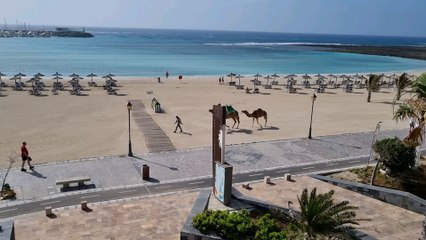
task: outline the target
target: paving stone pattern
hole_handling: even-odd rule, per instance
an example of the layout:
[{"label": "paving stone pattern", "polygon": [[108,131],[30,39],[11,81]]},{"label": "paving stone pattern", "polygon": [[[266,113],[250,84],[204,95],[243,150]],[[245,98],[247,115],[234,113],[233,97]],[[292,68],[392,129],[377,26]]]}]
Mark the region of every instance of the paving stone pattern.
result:
[{"label": "paving stone pattern", "polygon": [[[7,181],[17,192],[17,201],[32,200],[45,196],[50,196],[60,193],[59,188],[54,182],[58,179],[80,176],[91,176],[93,186],[98,189],[146,183],[151,184],[161,182],[204,177],[211,176],[211,148],[206,148],[172,151],[157,153],[138,154],[134,157],[120,156],[115,156],[42,164],[35,163],[35,171],[21,172],[19,167],[14,168],[10,171]],[[317,162],[369,155],[372,132],[316,137],[312,140],[306,139],[298,139],[258,142],[246,144],[230,145],[226,147],[226,159],[234,168],[234,172],[256,171],[260,169],[307,164]],[[392,136],[404,137],[408,130],[397,130],[380,133],[380,138]],[[143,181],[140,170],[145,163],[150,167],[151,182]],[[0,170],[0,176],[4,176],[6,169]],[[0,205],[8,203],[3,201]]]}]

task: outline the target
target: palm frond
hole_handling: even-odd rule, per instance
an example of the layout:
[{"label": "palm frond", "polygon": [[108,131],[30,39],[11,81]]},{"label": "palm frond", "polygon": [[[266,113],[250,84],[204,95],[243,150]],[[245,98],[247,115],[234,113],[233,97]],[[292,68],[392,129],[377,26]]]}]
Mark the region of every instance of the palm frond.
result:
[{"label": "palm frond", "polygon": [[424,137],[423,135],[424,133],[424,128],[423,130],[424,124],[424,122],[417,127],[413,129],[413,130],[409,132],[408,136],[403,139],[403,142],[408,145],[416,147],[421,145],[423,141]]},{"label": "palm frond", "polygon": [[396,79],[396,89],[397,91],[396,96],[396,100],[400,100],[400,99],[403,94],[408,92],[408,88],[412,85],[412,81],[409,78],[407,73],[404,73]]},{"label": "palm frond", "polygon": [[309,195],[307,189],[303,189],[302,195],[298,199],[301,210],[301,221],[299,225],[310,236],[317,234],[327,234],[341,231],[344,229],[352,229],[351,225],[358,225],[355,211],[358,207],[350,206],[348,201],[343,201],[339,203],[335,204],[333,200],[334,191],[332,190],[324,194],[317,194],[316,189],[314,187]]},{"label": "palm frond", "polygon": [[413,83],[413,91],[416,95],[418,98],[422,99],[426,99],[426,73],[422,73]]}]

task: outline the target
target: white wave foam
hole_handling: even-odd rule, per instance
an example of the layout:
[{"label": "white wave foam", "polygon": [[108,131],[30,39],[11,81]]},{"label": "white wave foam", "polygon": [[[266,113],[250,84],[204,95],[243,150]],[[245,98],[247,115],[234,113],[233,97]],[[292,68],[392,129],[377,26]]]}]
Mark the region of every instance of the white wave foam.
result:
[{"label": "white wave foam", "polygon": [[287,46],[296,45],[294,46],[300,45],[321,46],[356,46],[356,44],[352,44],[334,43],[323,43],[303,42],[264,42],[266,43],[258,42],[243,42],[239,43],[206,43],[203,45],[222,46]]}]

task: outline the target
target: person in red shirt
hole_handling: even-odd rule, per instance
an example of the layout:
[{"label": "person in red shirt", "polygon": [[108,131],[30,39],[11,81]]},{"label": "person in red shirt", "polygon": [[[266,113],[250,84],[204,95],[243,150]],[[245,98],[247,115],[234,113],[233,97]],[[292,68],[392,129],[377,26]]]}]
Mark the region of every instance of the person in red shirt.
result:
[{"label": "person in red shirt", "polygon": [[35,167],[30,164],[30,163],[32,160],[30,156],[29,155],[28,149],[26,147],[26,142],[23,142],[21,147],[21,151],[22,163],[21,171],[25,172],[27,170],[24,167],[25,162],[27,162],[29,166],[30,169],[32,169]]}]

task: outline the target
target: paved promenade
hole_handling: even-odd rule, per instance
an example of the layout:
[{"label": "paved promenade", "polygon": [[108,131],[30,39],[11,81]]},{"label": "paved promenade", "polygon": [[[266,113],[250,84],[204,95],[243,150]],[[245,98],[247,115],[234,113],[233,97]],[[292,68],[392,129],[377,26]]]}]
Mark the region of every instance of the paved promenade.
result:
[{"label": "paved promenade", "polygon": [[[7,181],[17,192],[17,199],[13,203],[29,201],[56,195],[60,193],[60,187],[55,184],[56,179],[79,176],[90,176],[96,189],[106,189],[116,187],[140,184],[153,184],[188,179],[205,177],[211,175],[211,148],[202,148],[167,152],[143,154],[135,154],[135,157],[119,156],[112,156],[44,164],[38,164],[34,161],[35,167],[34,171],[20,172],[20,162],[15,163],[15,167],[10,171]],[[256,171],[260,169],[265,169],[307,164],[328,161],[336,161],[369,155],[372,136],[372,132],[359,133],[317,137],[311,140],[307,139],[297,139],[270,141],[226,146],[226,160],[234,166],[234,173],[241,172]],[[408,130],[382,131],[378,138],[394,137],[392,136],[404,137]],[[142,164],[147,164],[150,168],[151,181],[142,181],[141,170]],[[0,170],[0,176],[4,176],[6,169]],[[6,202],[1,202],[0,207],[9,204]]]}]

